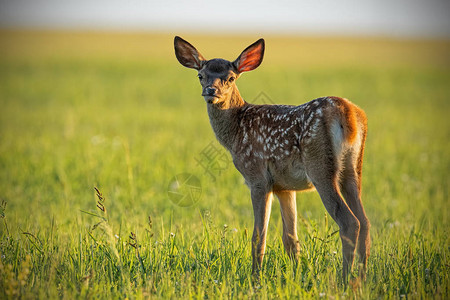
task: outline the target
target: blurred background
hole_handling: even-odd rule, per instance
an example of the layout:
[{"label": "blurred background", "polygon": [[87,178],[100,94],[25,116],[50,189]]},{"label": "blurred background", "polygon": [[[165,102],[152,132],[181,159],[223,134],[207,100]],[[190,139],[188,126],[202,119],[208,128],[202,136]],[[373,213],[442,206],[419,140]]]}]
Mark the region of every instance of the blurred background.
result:
[{"label": "blurred background", "polygon": [[[445,115],[449,97],[450,2],[442,0],[310,1],[200,1],[88,0],[72,1],[50,0],[0,0],[0,117],[1,198],[10,199],[10,207],[55,214],[62,209],[82,208],[92,200],[92,186],[101,186],[116,200],[112,203],[121,212],[137,218],[148,211],[169,216],[176,214],[189,217],[199,208],[218,212],[218,218],[246,225],[252,213],[247,191],[241,177],[231,164],[212,177],[197,164],[200,156],[215,138],[210,126],[195,73],[180,66],[173,53],[173,36],[180,35],[195,45],[206,58],[221,57],[233,61],[245,47],[261,37],[266,39],[265,59],[258,70],[242,77],[237,84],[245,100],[256,104],[270,103],[300,104],[320,96],[333,95],[347,97],[365,109],[369,117],[371,130],[366,157],[367,180],[366,187],[368,198],[385,200],[386,207],[410,209],[418,205],[397,193],[407,188],[421,204],[417,189],[446,199],[448,176],[434,176],[449,166],[448,147],[449,125]],[[204,194],[197,205],[182,210],[167,203],[170,178],[190,170],[199,178]],[[323,207],[316,194],[307,194],[315,205],[308,205],[308,212],[322,214]],[[225,201],[209,201],[212,199],[231,199],[231,209]],[[386,189],[393,193],[393,197],[385,197]],[[447,216],[436,205],[435,212]],[[423,179],[430,180],[427,191]],[[377,206],[378,202],[368,201],[368,205]],[[398,206],[391,198],[400,198]]]},{"label": "blurred background", "polygon": [[[150,293],[176,299],[192,287],[203,284],[205,276],[216,282],[227,282],[246,298],[255,291],[251,286],[240,284],[248,277],[250,265],[250,242],[253,214],[249,192],[229,155],[218,143],[211,129],[196,72],[181,66],[174,56],[173,39],[177,34],[189,41],[207,58],[219,57],[233,60],[249,45],[263,36],[266,42],[265,59],[258,69],[239,78],[237,85],[244,99],[255,104],[301,104],[318,97],[332,95],[346,97],[366,111],[369,123],[363,172],[363,202],[372,226],[373,253],[366,292],[361,298],[448,298],[449,217],[450,123],[450,0],[341,0],[273,1],[77,0],[0,0],[0,218],[0,248],[2,263],[18,267],[29,253],[34,263],[31,283],[21,287],[22,298],[74,298],[80,290],[91,293],[89,278],[95,287],[92,296],[109,299],[146,291],[146,282],[135,290],[126,280],[118,289],[116,278],[103,267],[109,260],[109,271],[117,269],[106,248],[97,247],[97,241],[106,240],[97,227],[99,214],[107,216],[109,229],[106,244],[119,247],[120,261],[133,261],[135,253],[122,244],[134,232],[145,249],[145,267],[160,266],[147,261],[156,257],[164,266],[141,272],[138,265],[122,278],[150,278],[151,274],[163,274],[163,284],[156,279]],[[314,274],[298,286],[267,279],[274,287],[265,294],[274,299],[281,290],[288,297],[305,298],[303,293],[309,293],[313,299],[327,295],[343,298],[337,284],[328,284],[340,271],[340,244],[335,223],[330,221],[317,193],[298,194],[299,237],[304,256],[302,260]],[[275,274],[288,263],[281,241],[282,223],[277,201],[274,201],[268,239],[268,265],[274,266]],[[204,251],[215,252],[225,240],[244,245],[236,273],[220,266],[216,274]],[[178,282],[190,265],[200,266],[193,273],[193,285],[187,284],[178,293]],[[107,200],[98,207],[94,187],[98,187]],[[89,261],[94,248],[98,249],[95,266]],[[185,185],[178,185],[179,178],[196,178]],[[201,291],[191,298],[205,298]],[[181,263],[172,263],[174,257],[183,259]],[[3,289],[0,269],[0,298]],[[153,255],[159,248],[165,255]],[[226,299],[236,295],[224,292]],[[205,249],[205,231],[209,241]]]},{"label": "blurred background", "polygon": [[304,1],[255,1],[208,1],[196,0],[192,1],[96,0],[65,1],[55,0],[1,0],[0,5],[0,26],[8,28],[44,28],[133,31],[140,30],[146,31],[185,32],[189,31],[211,33],[223,32],[244,33],[264,33],[322,35],[340,35],[414,37],[450,37],[450,2],[445,0],[373,0],[363,1],[353,0],[335,1],[331,0],[317,1],[308,0]]},{"label": "blurred background", "polygon": [[[200,1],[88,0],[72,1],[50,0],[0,0],[0,80],[2,184],[3,198],[14,199],[12,207],[33,201],[42,210],[81,207],[91,200],[92,186],[101,185],[118,200],[113,205],[126,208],[132,216],[152,209],[158,214],[193,214],[188,210],[179,210],[167,205],[168,182],[177,174],[195,169],[205,193],[211,197],[231,199],[244,215],[251,215],[251,205],[241,197],[247,193],[241,178],[231,164],[220,174],[213,174],[217,181],[211,184],[209,173],[202,170],[197,162],[203,151],[215,139],[208,121],[195,73],[180,66],[173,53],[173,36],[180,35],[195,45],[206,58],[222,57],[233,61],[248,44],[263,36],[267,40],[264,62],[258,70],[242,77],[238,84],[244,99],[257,104],[268,103],[300,104],[320,96],[335,95],[347,97],[366,110],[373,132],[368,140],[366,159],[368,172],[367,188],[369,197],[377,198],[386,188],[396,194],[407,185],[413,195],[423,179],[423,173],[437,174],[448,166],[448,122],[445,116],[449,93],[450,2],[445,0],[307,1]],[[231,209],[224,209],[225,202],[211,201],[204,195],[198,207],[220,211],[220,218],[240,223],[248,221]],[[448,177],[429,175],[431,194],[442,189],[441,197],[446,198]],[[404,210],[417,205],[401,196]],[[389,197],[384,198],[388,207],[396,207]],[[323,211],[320,201],[315,201],[318,213]],[[232,191],[223,187],[236,185],[241,188]],[[381,159],[390,163],[379,165]]]}]

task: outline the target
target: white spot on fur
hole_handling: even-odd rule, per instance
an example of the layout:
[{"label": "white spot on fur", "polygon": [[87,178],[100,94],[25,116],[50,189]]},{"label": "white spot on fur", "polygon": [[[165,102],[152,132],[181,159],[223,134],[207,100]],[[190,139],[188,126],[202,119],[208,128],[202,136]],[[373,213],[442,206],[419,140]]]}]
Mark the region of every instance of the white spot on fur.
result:
[{"label": "white spot on fur", "polygon": [[317,129],[320,123],[320,119],[317,118],[314,122],[313,127],[312,125],[312,130],[313,132],[317,131]]},{"label": "white spot on fur", "polygon": [[245,145],[248,141],[248,136],[247,132],[244,132],[243,141],[242,141]]},{"label": "white spot on fur", "polygon": [[257,140],[258,143],[262,143],[263,141],[263,137],[260,135],[258,135]]},{"label": "white spot on fur", "polygon": [[312,112],[306,121],[306,124],[309,124],[315,116],[314,112],[313,114]]}]

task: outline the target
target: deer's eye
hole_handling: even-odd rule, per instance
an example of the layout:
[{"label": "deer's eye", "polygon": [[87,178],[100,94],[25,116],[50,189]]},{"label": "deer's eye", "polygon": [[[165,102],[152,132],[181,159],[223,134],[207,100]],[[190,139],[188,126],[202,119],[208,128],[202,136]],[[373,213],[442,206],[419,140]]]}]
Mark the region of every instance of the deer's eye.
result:
[{"label": "deer's eye", "polygon": [[229,84],[230,83],[234,82],[235,78],[236,77],[231,76],[228,80]]},{"label": "deer's eye", "polygon": [[199,81],[200,80],[204,79],[202,78],[204,77],[200,74],[198,74]]}]

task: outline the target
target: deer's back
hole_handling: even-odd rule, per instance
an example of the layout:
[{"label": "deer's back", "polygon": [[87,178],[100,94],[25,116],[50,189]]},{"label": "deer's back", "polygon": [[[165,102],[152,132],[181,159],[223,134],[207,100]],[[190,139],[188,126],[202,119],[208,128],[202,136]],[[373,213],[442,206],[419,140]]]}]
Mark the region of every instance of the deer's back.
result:
[{"label": "deer's back", "polygon": [[239,119],[239,131],[236,136],[235,142],[231,151],[235,165],[245,178],[247,182],[252,181],[260,175],[272,182],[275,188],[297,190],[309,189],[313,187],[305,171],[305,153],[316,147],[330,147],[331,151],[340,151],[346,147],[351,148],[358,136],[358,129],[365,126],[359,116],[364,116],[364,112],[347,100],[336,97],[321,97],[299,106],[281,105],[248,105],[242,112]]}]

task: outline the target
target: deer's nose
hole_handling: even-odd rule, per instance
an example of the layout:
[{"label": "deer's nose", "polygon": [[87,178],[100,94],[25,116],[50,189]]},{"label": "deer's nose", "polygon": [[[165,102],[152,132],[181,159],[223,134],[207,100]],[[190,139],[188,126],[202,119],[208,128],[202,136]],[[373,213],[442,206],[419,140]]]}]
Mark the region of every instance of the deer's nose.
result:
[{"label": "deer's nose", "polygon": [[206,87],[204,91],[204,96],[215,96],[217,91],[217,89],[212,87]]}]

